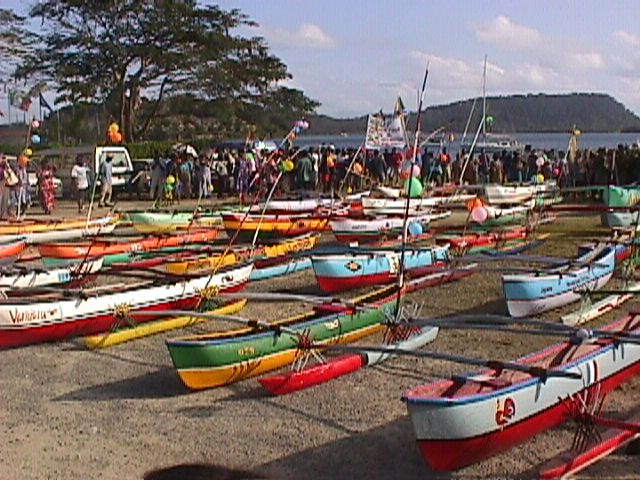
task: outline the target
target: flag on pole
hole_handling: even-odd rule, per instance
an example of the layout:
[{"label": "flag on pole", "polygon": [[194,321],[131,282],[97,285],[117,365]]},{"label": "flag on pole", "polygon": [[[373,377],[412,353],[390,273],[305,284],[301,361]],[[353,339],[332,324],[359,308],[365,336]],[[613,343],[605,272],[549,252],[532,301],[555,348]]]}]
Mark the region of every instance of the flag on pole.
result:
[{"label": "flag on pole", "polygon": [[394,109],[394,115],[396,116],[400,116],[404,114],[405,112],[405,107],[402,100],[400,96],[398,96]]},{"label": "flag on pole", "polygon": [[53,109],[43,96],[41,92],[39,94],[39,104],[43,107],[49,110],[50,113],[51,111],[52,113]]}]

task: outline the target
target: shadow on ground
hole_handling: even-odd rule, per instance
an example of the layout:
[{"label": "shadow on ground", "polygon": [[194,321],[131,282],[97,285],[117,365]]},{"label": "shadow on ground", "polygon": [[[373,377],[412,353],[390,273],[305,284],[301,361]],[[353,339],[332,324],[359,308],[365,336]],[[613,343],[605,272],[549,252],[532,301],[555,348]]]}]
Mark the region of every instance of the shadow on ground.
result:
[{"label": "shadow on ground", "polygon": [[100,401],[118,399],[146,399],[167,398],[185,395],[190,393],[182,384],[176,374],[175,369],[167,367],[138,376],[75,390],[54,398],[55,401]]}]

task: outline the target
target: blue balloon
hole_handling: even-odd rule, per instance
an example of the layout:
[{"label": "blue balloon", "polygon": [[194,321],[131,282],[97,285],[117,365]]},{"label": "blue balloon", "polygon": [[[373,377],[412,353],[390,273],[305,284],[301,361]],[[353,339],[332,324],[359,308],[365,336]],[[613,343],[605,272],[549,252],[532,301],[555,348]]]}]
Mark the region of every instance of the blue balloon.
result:
[{"label": "blue balloon", "polygon": [[35,134],[31,136],[31,140],[32,144],[36,145],[40,143],[41,142],[41,138],[39,135]]},{"label": "blue balloon", "polygon": [[423,225],[417,222],[411,222],[408,227],[408,231],[411,236],[418,236],[423,234]]}]

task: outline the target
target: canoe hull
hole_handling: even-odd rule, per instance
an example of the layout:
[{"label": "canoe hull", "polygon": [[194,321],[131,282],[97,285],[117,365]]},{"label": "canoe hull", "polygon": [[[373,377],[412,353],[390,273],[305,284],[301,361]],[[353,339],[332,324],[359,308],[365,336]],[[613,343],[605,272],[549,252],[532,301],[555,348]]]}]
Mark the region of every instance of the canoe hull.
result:
[{"label": "canoe hull", "polygon": [[[571,411],[602,397],[628,379],[640,373],[640,344],[620,342],[605,337],[596,342],[565,341],[519,359],[515,363],[525,366],[548,369],[557,375],[549,376],[504,370],[487,370],[475,375],[464,375],[414,388],[404,396],[421,452],[432,469],[439,471],[457,470],[486,459],[509,449],[539,433],[555,427],[568,419]],[[603,327],[602,331],[635,335],[640,331],[640,317],[633,313],[612,324]],[[560,374],[577,375],[574,379]]]},{"label": "canoe hull", "polygon": [[[435,471],[447,471],[458,470],[504,452],[538,434],[554,428],[570,419],[567,409],[561,402],[556,405],[529,417],[522,421],[498,430],[471,438],[456,440],[435,440],[417,439],[419,449],[428,465]],[[602,395],[616,388],[621,384],[640,373],[640,363],[635,363],[630,367],[615,374],[600,383],[600,391]],[[494,415],[496,409],[494,405],[493,410]]]},{"label": "canoe hull", "polygon": [[[523,275],[504,275],[502,279],[504,293],[509,313],[512,317],[524,317],[538,314],[551,309],[557,308],[580,299],[581,295],[575,290],[583,289],[598,290],[605,286],[612,277],[615,266],[616,249],[608,246],[605,251],[593,259],[593,264],[580,267],[572,268],[556,273],[550,273]],[[578,261],[587,257],[582,256]]]},{"label": "canoe hull", "polygon": [[253,266],[249,265],[212,276],[202,277],[173,285],[166,285],[137,289],[84,299],[67,299],[29,304],[0,304],[0,348],[10,348],[38,343],[62,340],[70,337],[96,334],[116,328],[126,321],[118,319],[115,315],[115,310],[120,306],[125,305],[133,311],[158,312],[158,314],[135,318],[137,322],[142,323],[161,318],[161,312],[170,309],[185,309],[192,310],[198,306],[202,298],[202,290],[207,287],[216,287],[223,291],[237,291],[243,288],[248,280]]}]

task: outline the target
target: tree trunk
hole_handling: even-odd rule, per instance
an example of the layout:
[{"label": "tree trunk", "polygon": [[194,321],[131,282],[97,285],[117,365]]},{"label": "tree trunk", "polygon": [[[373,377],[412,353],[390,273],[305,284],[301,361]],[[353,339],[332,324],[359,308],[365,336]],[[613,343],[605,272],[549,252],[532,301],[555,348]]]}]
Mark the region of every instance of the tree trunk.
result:
[{"label": "tree trunk", "polygon": [[166,85],[169,81],[169,77],[164,77],[161,84],[159,95],[140,129],[137,133],[139,136],[143,136],[146,132],[156,114],[160,104],[163,98],[164,90]]}]

